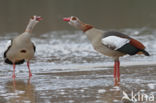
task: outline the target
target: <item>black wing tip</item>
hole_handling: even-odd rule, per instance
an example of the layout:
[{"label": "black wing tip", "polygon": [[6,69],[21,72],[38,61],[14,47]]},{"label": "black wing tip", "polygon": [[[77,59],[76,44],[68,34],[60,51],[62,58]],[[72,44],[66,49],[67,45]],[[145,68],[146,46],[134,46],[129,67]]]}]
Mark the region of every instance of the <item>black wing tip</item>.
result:
[{"label": "black wing tip", "polygon": [[[4,62],[11,65],[13,64],[12,61],[10,61],[7,57]],[[26,61],[25,60],[21,60],[17,62],[14,63],[17,65],[22,64]]]},{"label": "black wing tip", "polygon": [[34,43],[32,43],[33,45],[34,52],[36,52],[36,45],[35,47]]},{"label": "black wing tip", "polygon": [[10,60],[6,58],[4,62],[8,64],[13,64]]},{"label": "black wing tip", "polygon": [[147,51],[143,50],[142,52],[143,52],[145,56],[150,56],[150,55]]},{"label": "black wing tip", "polygon": [[134,55],[140,50],[128,43],[126,44],[120,48],[116,50],[122,53],[129,54],[130,55]]}]

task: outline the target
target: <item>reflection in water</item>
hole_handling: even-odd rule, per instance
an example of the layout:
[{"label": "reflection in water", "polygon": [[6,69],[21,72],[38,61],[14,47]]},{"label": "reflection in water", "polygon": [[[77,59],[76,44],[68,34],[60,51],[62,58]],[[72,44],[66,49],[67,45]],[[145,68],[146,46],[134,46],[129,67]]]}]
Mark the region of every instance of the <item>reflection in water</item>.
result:
[{"label": "reflection in water", "polygon": [[99,91],[99,94],[101,94],[101,99],[99,100],[104,101],[106,101],[106,99],[108,103],[115,103],[113,102],[117,103],[121,101],[121,97],[122,97],[121,93],[123,91],[118,87],[114,87],[110,86],[105,88],[107,91],[104,93],[100,93]]},{"label": "reflection in water", "polygon": [[[33,103],[122,103],[120,102],[123,96],[123,91],[125,91],[131,98],[131,92],[137,93],[138,91],[142,91],[142,93],[150,94],[151,93],[156,93],[155,89],[156,91],[155,67],[151,66],[152,67],[146,66],[135,66],[131,67],[122,67],[121,71],[123,72],[121,76],[122,77],[121,81],[120,88],[114,88],[113,85],[113,77],[112,72],[113,72],[111,68],[106,69],[102,67],[100,67],[104,70],[100,70],[99,71],[97,67],[96,70],[92,70],[92,68],[88,68],[88,70],[80,71],[66,71],[65,73],[65,69],[59,72],[38,73],[34,73],[35,71],[33,73],[33,77],[30,83],[30,79],[26,82],[22,81],[26,78],[23,78],[20,80],[8,81],[9,78],[0,79],[0,96],[4,97],[5,99],[0,100],[5,102],[6,101],[12,103],[24,103],[22,102]],[[147,75],[148,72],[151,75]],[[80,67],[82,68],[80,69],[86,69],[84,68]],[[3,86],[3,82],[5,83]]]},{"label": "reflection in water", "polygon": [[7,101],[2,97],[0,97],[0,103],[7,103]]},{"label": "reflection in water", "polygon": [[31,101],[29,102],[33,103],[37,103],[35,101],[35,94],[34,90],[35,88],[30,82],[30,77],[27,82],[26,84],[24,81],[20,80],[14,80],[13,78],[13,80],[6,83],[6,88],[8,92],[8,96],[9,94],[8,99],[9,97],[8,101],[11,103],[22,103]]}]

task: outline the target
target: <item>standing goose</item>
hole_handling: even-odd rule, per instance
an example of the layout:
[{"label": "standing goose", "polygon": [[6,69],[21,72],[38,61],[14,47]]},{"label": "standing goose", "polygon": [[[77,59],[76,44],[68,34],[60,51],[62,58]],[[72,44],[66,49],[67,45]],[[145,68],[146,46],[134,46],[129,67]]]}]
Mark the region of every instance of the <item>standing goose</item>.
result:
[{"label": "standing goose", "polygon": [[85,33],[92,44],[94,49],[99,52],[103,54],[104,55],[112,57],[114,60],[114,77],[115,85],[119,85],[120,81],[120,64],[119,57],[123,56],[127,54],[132,55],[139,54],[143,54],[147,56],[149,56],[149,54],[146,50],[145,52],[145,46],[140,42],[130,37],[129,36],[119,32],[111,31],[106,32],[102,30],[94,28],[92,25],[86,24],[79,20],[77,17],[71,16],[72,17],[64,18],[64,21],[66,21],[71,25],[81,30]]},{"label": "standing goose", "polygon": [[13,66],[13,73],[12,77],[14,78],[16,77],[15,74],[15,65],[19,64],[23,64],[26,60],[27,64],[27,65],[29,72],[29,77],[33,76],[32,75],[29,64],[29,61],[33,58],[35,51],[35,45],[32,43],[31,38],[31,34],[34,27],[38,22],[42,20],[43,19],[39,16],[34,16],[32,17],[31,17],[29,22],[24,33],[21,34],[8,42],[6,51],[4,53],[4,59],[5,63],[10,64],[14,65]]}]

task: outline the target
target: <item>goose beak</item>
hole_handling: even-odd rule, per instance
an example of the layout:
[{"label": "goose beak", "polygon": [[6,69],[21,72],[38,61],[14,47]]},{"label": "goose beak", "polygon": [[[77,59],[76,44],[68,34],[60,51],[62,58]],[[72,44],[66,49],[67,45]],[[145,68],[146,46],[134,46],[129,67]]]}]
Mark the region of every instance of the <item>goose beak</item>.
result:
[{"label": "goose beak", "polygon": [[38,17],[37,15],[36,20],[39,21],[43,20],[43,18],[39,16]]},{"label": "goose beak", "polygon": [[71,18],[69,17],[67,18],[63,18],[63,20],[69,22]]}]

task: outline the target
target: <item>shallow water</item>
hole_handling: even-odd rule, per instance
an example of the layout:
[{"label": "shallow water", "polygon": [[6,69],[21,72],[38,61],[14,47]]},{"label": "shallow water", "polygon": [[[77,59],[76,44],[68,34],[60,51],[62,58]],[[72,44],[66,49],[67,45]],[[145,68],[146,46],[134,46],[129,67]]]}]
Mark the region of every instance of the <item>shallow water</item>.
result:
[{"label": "shallow water", "polygon": [[[0,36],[0,63],[1,67],[0,72],[1,79],[0,80],[0,103],[121,103],[122,93],[124,91],[130,95],[131,95],[131,91],[145,93],[154,95],[156,100],[156,72],[155,68],[156,64],[156,45],[155,36],[156,32],[154,29],[145,27],[140,29],[125,29],[117,30],[129,35],[144,43],[147,48],[146,49],[150,52],[151,56],[147,57],[139,55],[133,56],[125,56],[121,58],[121,84],[119,88],[113,87],[113,60],[96,52],[92,47],[85,35],[79,31],[55,31],[39,35],[41,36],[32,37],[33,42],[36,44],[37,50],[35,57],[31,62],[31,69],[33,74],[32,78],[28,78],[28,72],[26,64],[21,65],[16,67],[16,75],[17,77],[15,81],[11,79],[12,71],[12,66],[3,63],[3,52],[7,41],[17,35],[19,33],[10,33]],[[149,101],[144,103],[150,103]]]}]

